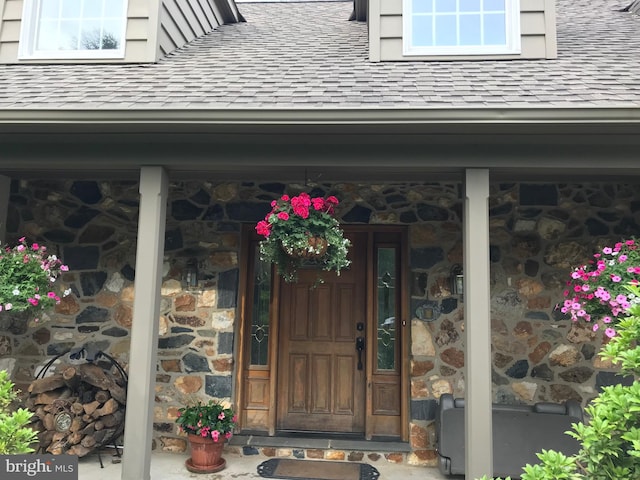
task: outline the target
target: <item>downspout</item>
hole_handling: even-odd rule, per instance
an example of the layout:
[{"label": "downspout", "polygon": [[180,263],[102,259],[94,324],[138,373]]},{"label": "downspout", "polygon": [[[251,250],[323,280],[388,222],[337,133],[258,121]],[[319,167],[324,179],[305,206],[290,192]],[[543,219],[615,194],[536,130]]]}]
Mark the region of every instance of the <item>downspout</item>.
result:
[{"label": "downspout", "polygon": [[0,176],[0,247],[4,246],[6,242],[6,224],[8,216],[8,211],[10,195],[10,188],[11,178],[4,176]]}]

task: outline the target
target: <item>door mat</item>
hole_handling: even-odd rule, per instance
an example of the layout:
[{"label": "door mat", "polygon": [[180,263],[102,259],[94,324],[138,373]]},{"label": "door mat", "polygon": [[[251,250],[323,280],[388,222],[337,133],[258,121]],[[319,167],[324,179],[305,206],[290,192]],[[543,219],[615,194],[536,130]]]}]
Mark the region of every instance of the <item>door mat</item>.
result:
[{"label": "door mat", "polygon": [[268,478],[298,480],[377,480],[380,475],[377,469],[369,464],[346,462],[316,461],[306,460],[280,459],[270,459],[258,465],[257,472],[261,477]]}]

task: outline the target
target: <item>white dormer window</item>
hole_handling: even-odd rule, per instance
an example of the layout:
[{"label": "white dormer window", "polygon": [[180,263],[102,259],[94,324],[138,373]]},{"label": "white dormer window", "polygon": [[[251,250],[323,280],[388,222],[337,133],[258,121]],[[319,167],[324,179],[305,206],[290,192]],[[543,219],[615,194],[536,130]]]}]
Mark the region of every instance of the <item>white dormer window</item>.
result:
[{"label": "white dormer window", "polygon": [[520,53],[520,24],[519,19],[520,11],[519,0],[403,0],[403,46],[405,55],[495,55]]},{"label": "white dormer window", "polygon": [[20,59],[75,59],[124,58],[127,0],[25,0],[20,45]]}]

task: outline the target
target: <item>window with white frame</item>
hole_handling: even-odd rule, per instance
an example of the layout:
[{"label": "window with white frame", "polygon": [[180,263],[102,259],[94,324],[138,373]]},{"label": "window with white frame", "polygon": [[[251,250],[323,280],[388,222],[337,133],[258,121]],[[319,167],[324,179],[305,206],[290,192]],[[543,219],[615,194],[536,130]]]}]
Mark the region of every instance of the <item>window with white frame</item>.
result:
[{"label": "window with white frame", "polygon": [[403,0],[403,47],[405,55],[475,55],[516,54],[520,52],[520,13],[519,0]]},{"label": "window with white frame", "polygon": [[25,0],[21,35],[20,58],[124,58],[127,0]]}]

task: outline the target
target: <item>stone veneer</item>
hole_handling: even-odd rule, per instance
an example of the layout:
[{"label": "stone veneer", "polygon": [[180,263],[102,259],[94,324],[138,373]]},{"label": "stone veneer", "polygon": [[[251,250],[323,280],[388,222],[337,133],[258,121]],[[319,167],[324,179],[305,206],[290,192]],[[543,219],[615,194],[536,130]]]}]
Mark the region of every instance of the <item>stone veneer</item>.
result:
[{"label": "stone veneer", "polygon": [[[491,310],[493,343],[493,384],[496,403],[561,402],[572,397],[585,403],[595,396],[599,387],[620,380],[596,355],[603,337],[566,319],[556,307],[571,267],[587,260],[597,245],[640,234],[640,194],[632,185],[606,184],[512,184],[492,184],[490,203]],[[186,443],[173,424],[179,407],[191,397],[212,397],[228,401],[233,394],[234,344],[238,295],[240,230],[242,222],[256,223],[270,208],[270,202],[285,192],[296,193],[302,186],[252,182],[237,183],[173,182],[170,187],[160,325],[155,420],[155,447],[167,451],[185,451]],[[0,313],[0,368],[10,370],[17,385],[25,387],[33,378],[37,366],[75,346],[91,345],[110,353],[127,369],[134,289],[138,185],[134,182],[27,180],[13,182],[7,228],[10,241],[22,236],[43,244],[60,255],[72,270],[61,279],[74,292],[39,323]],[[464,395],[464,314],[460,297],[452,296],[448,279],[453,265],[462,263],[461,185],[453,183],[410,183],[385,185],[344,183],[314,187],[312,195],[334,194],[341,200],[339,212],[344,223],[409,225],[411,253],[411,397],[410,454],[391,454],[388,460],[435,466],[433,418],[440,394]],[[197,259],[201,281],[196,291],[184,290],[180,279],[189,260]],[[325,453],[321,456],[360,457],[360,452]],[[319,452],[291,451],[291,455],[318,458]],[[265,449],[264,455],[287,455],[274,449]]]}]

